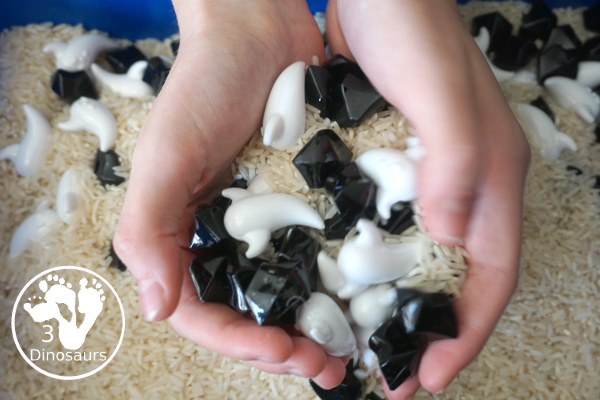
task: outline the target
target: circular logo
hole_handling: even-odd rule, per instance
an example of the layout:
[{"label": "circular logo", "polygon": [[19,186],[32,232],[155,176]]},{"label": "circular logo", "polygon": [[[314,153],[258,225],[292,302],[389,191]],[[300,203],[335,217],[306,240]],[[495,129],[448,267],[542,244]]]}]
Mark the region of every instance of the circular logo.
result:
[{"label": "circular logo", "polygon": [[14,304],[11,321],[12,335],[18,350],[27,363],[37,371],[49,377],[62,380],[72,380],[84,378],[101,370],[114,358],[122,342],[125,331],[125,314],[120,298],[110,283],[97,273],[82,267],[72,266],[60,266],[43,271],[30,280],[20,292]]}]

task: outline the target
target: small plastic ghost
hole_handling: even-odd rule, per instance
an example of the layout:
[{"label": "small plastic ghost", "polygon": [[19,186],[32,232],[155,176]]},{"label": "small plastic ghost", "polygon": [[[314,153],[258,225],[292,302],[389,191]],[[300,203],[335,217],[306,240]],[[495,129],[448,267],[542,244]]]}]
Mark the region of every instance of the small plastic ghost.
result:
[{"label": "small plastic ghost", "polygon": [[374,286],[353,297],[350,301],[349,311],[354,323],[364,328],[368,328],[374,330],[378,328],[381,324],[391,317],[397,299],[396,290],[388,284]]},{"label": "small plastic ghost", "polygon": [[81,190],[78,183],[75,170],[71,168],[64,172],[59,183],[57,192],[56,209],[57,214],[62,221],[68,224],[74,212],[81,206],[82,199],[81,194]]},{"label": "small plastic ghost", "polygon": [[576,78],[576,81],[590,88],[593,88],[600,85],[600,62],[596,61],[583,61],[578,63],[578,70]]},{"label": "small plastic ghost", "polygon": [[224,218],[224,224],[228,233],[234,238],[248,243],[247,257],[252,258],[257,256],[265,250],[271,238],[271,233],[281,228],[291,225],[302,225],[319,229],[324,229],[324,223],[318,212],[302,200],[291,195],[279,193],[254,194],[246,189],[236,188],[228,188],[222,191],[223,196],[232,200],[232,204],[227,208]]},{"label": "small plastic ghost", "polygon": [[491,62],[487,56],[487,52],[489,48],[491,38],[488,29],[485,27],[481,27],[477,36],[474,37],[474,39],[484,56],[497,80],[500,82],[504,81],[509,80],[514,77],[515,73],[513,72],[504,70],[497,67]]},{"label": "small plastic ghost", "polygon": [[17,172],[22,176],[30,176],[36,174],[40,169],[45,159],[45,151],[48,145],[51,128],[48,121],[37,109],[32,106],[26,104],[22,107],[25,114],[27,122],[27,131],[23,139],[20,143],[14,144],[7,147],[0,151],[0,160],[10,159],[14,164]]},{"label": "small plastic ghost", "polygon": [[133,98],[142,98],[153,94],[153,88],[143,80],[144,73],[148,65],[148,61],[143,60],[133,63],[125,74],[117,74],[106,71],[96,64],[91,64],[91,70],[95,78],[104,85],[109,87],[114,92],[124,97]]},{"label": "small plastic ghost", "polygon": [[50,52],[54,54],[56,59],[56,68],[72,72],[84,70],[88,69],[97,57],[100,52],[117,47],[117,43],[105,36],[94,34],[85,34],[74,38],[67,43],[61,42],[54,42],[47,44],[42,51],[46,53]]},{"label": "small plastic ghost", "polygon": [[346,279],[340,271],[337,265],[337,261],[331,257],[327,255],[325,251],[320,251],[317,256],[317,261],[320,278],[324,288],[331,293],[336,294],[346,286]]},{"label": "small plastic ghost", "polygon": [[359,170],[376,183],[377,187],[376,202],[377,206],[377,210],[382,219],[386,220],[390,218],[392,206],[398,202],[404,202],[411,201],[416,198],[418,193],[417,186],[417,162],[405,152],[391,148],[381,148],[368,151],[359,156],[356,160]]},{"label": "small plastic ghost", "polygon": [[337,260],[337,264],[340,271],[346,279],[346,284],[344,288],[338,291],[338,297],[345,299],[350,298],[363,291],[370,285],[388,282],[398,279],[405,275],[418,264],[420,256],[420,245],[415,242],[389,243],[384,241],[381,232],[373,222],[366,219],[360,219],[356,225],[359,234],[342,245]]},{"label": "small plastic ghost", "polygon": [[544,86],[548,91],[556,102],[562,107],[566,109],[572,109],[583,119],[589,123],[593,123],[600,112],[600,97],[588,87],[572,79],[563,77],[556,76],[548,78],[544,82]]},{"label": "small plastic ghost", "polygon": [[13,235],[10,245],[9,256],[11,259],[17,257],[26,249],[30,241],[41,243],[43,242],[45,237],[55,228],[61,224],[61,222],[56,212],[50,209],[45,209],[43,210],[39,210],[27,218],[18,226]]},{"label": "small plastic ghost", "polygon": [[77,131],[84,130],[97,136],[100,141],[100,150],[104,152],[108,151],[113,147],[116,140],[117,132],[117,126],[115,118],[109,109],[100,101],[85,97],[81,97],[71,105],[70,112],[70,119],[64,122],[58,123],[58,128],[68,131]]},{"label": "small plastic ghost", "polygon": [[316,342],[329,354],[333,356],[340,357],[347,355],[353,352],[356,347],[356,339],[353,332],[342,311],[332,298],[325,294],[317,292],[312,292],[308,300],[299,307],[296,312],[296,326],[306,337],[310,338]]},{"label": "small plastic ghost", "polygon": [[264,144],[275,148],[279,150],[284,150],[296,144],[304,132],[305,122],[305,63],[300,60],[287,67],[279,76],[275,82],[270,93],[266,106],[263,121],[263,127],[262,131]]},{"label": "small plastic ghost", "polygon": [[573,151],[577,151],[577,146],[575,142],[571,137],[564,133],[559,131],[551,119],[545,112],[538,108],[529,104],[521,103],[516,103],[516,109],[518,118],[522,125],[523,129],[535,146],[540,149],[540,154],[544,159],[553,160],[557,159],[565,148],[571,149]]}]

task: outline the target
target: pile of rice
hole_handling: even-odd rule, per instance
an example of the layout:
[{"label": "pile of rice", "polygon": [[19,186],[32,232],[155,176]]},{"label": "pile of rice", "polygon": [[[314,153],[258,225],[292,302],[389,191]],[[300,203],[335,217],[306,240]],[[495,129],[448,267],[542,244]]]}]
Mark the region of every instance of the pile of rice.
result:
[{"label": "pile of rice", "polygon": [[[13,28],[0,36],[0,149],[20,141],[27,127],[21,106],[30,103],[45,115],[53,128],[45,167],[33,177],[19,177],[10,161],[0,161],[0,266],[1,305],[0,310],[0,399],[66,398],[189,399],[316,399],[306,379],[266,374],[241,363],[212,353],[176,335],[167,323],[147,323],[141,316],[136,285],[128,272],[123,273],[109,265],[108,250],[127,185],[101,187],[92,170],[99,139],[90,134],[57,130],[57,123],[68,119],[69,106],[56,98],[48,83],[55,70],[54,57],[41,51],[49,41],[66,41],[85,32],[82,27],[44,24]],[[558,129],[572,136],[579,148],[578,152],[565,151],[557,161],[541,160],[535,148],[526,188],[523,250],[519,288],[484,351],[443,394],[418,393],[416,399],[600,399],[600,316],[600,276],[597,266],[600,262],[600,194],[593,188],[594,176],[600,174],[600,145],[594,142],[593,126],[585,123],[572,112],[560,109],[538,86],[510,83],[503,88],[510,102],[529,102],[541,94],[555,111]],[[58,265],[76,265],[96,271],[110,282],[121,298],[126,314],[126,334],[118,354],[106,368],[91,377],[74,381],[56,381],[33,370],[18,354],[12,338],[10,319],[14,301],[25,284],[39,272]],[[58,226],[43,245],[34,244],[16,259],[8,259],[10,237],[21,222],[39,208],[54,208],[58,183],[62,173],[72,166],[77,171],[86,201],[71,223]],[[371,147],[402,147],[400,140],[411,133],[403,117],[394,111],[383,112],[355,130],[342,130],[322,120],[309,108],[307,134],[325,126],[334,128],[346,139],[359,136],[362,149],[353,148],[356,155]],[[126,177],[137,135],[153,99],[136,100],[126,99],[102,89],[101,98],[117,118],[119,132],[115,148],[122,161],[121,172]],[[479,14],[499,10],[517,27],[527,4],[516,2],[473,2],[461,7],[466,23]],[[102,322],[97,323],[89,337],[108,348],[116,342],[121,322],[115,306],[107,303]],[[234,171],[249,176],[255,173],[256,157],[266,166],[267,158],[256,135],[237,160]],[[571,24],[582,41],[592,36],[582,28],[581,10],[557,10],[560,24]],[[146,55],[171,55],[169,41],[144,40],[135,43]],[[289,176],[279,182],[295,193],[303,193],[301,177],[290,168]],[[37,340],[40,334],[38,324],[19,324],[20,336]],[[439,288],[451,292],[461,283],[453,279],[441,281]],[[566,171],[569,164],[582,169],[581,175]]]}]

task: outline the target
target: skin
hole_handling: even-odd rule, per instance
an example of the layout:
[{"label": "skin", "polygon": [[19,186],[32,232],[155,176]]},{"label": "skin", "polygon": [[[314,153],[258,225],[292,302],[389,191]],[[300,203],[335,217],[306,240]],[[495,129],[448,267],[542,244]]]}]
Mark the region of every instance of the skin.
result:
[{"label": "skin", "polygon": [[[194,255],[187,250],[187,235],[195,205],[208,194],[244,144],[259,127],[270,88],[281,70],[298,59],[310,63],[314,54],[324,61],[323,45],[317,28],[303,0],[229,0],[221,2],[174,0],[181,32],[181,45],[175,64],[143,127],[134,155],[127,194],[114,238],[115,249],[138,282],[143,313],[150,322],[167,319],[179,334],[213,351],[245,361],[270,373],[288,373],[312,378],[323,387],[333,387],[341,381],[347,359],[327,356],[316,343],[277,327],[261,327],[221,304],[200,303],[186,270]],[[428,151],[420,171],[420,204],[430,236],[444,244],[463,243],[469,254],[469,270],[462,298],[455,302],[459,325],[459,338],[431,343],[423,356],[419,373],[388,395],[392,400],[409,398],[420,386],[435,393],[441,390],[479,353],[509,300],[516,285],[520,244],[523,186],[530,153],[523,134],[486,63],[460,19],[456,6],[452,0],[379,0],[377,8],[365,0],[331,0],[328,9],[328,30],[332,52],[356,58],[377,89],[409,119]]]}]

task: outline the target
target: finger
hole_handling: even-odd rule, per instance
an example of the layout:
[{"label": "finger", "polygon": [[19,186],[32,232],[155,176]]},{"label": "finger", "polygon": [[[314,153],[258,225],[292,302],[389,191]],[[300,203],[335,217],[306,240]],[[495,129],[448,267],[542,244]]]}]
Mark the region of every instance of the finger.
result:
[{"label": "finger", "polygon": [[326,32],[327,40],[330,49],[330,53],[335,55],[340,54],[351,60],[354,60],[341,29],[339,22],[337,8],[337,0],[329,0],[327,5],[326,14],[326,24],[327,28]]},{"label": "finger", "polygon": [[382,379],[384,392],[389,400],[405,400],[411,398],[417,391],[421,386],[417,374],[403,382],[396,390],[392,391],[390,390],[385,379]]}]

